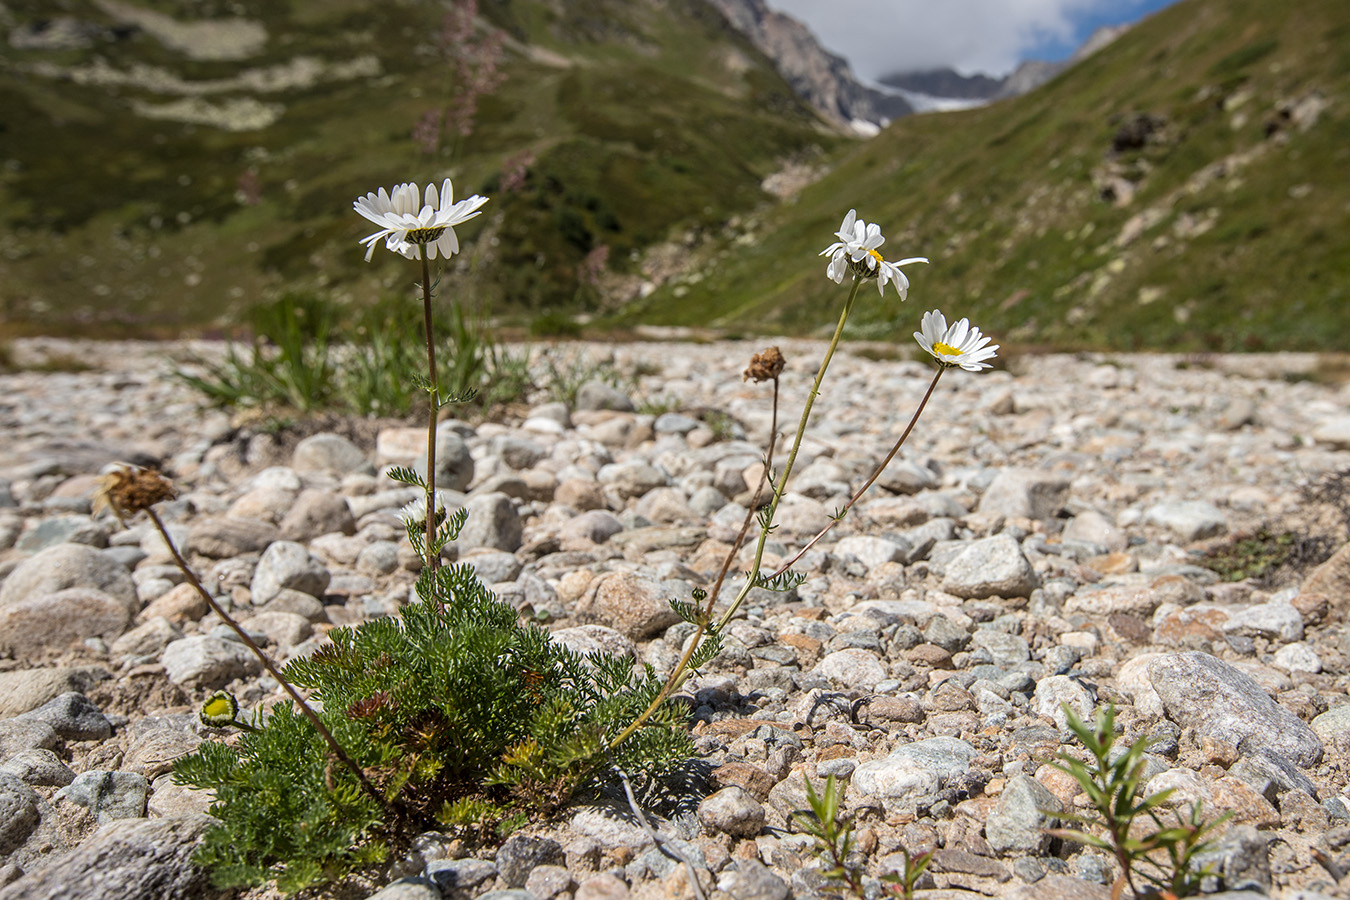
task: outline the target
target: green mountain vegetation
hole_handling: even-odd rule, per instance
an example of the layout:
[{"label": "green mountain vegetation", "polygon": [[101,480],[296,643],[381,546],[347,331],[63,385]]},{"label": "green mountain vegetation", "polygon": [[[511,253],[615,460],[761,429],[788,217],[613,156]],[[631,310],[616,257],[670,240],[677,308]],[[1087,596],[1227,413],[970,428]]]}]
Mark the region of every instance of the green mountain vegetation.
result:
[{"label": "green mountain vegetation", "polygon": [[871,294],[854,313],[860,336],[907,339],[923,310],[938,307],[951,316],[967,316],[1001,341],[1029,346],[1191,350],[1346,350],[1350,341],[1350,4],[1304,0],[1275,4],[1251,0],[1184,0],[1144,21],[1108,47],[1029,95],[968,111],[907,117],[866,143],[841,150],[830,173],[785,205],[746,219],[741,231],[701,247],[686,274],[624,311],[623,320],[753,330],[815,331],[833,326],[832,307],[842,291],[825,280],[823,250],[849,208],[884,227],[887,257],[928,256],[932,265],[908,267],[913,285],[907,305]]},{"label": "green mountain vegetation", "polygon": [[[596,302],[595,276],[624,276],[645,247],[679,229],[710,230],[767,198],[759,184],[788,157],[813,158],[842,144],[754,50],[702,0],[567,0],[482,0],[474,27],[455,25],[466,2],[323,0],[11,0],[0,7],[0,26],[9,37],[0,68],[0,329],[166,335],[229,323],[263,300],[296,290],[349,306],[410,294],[416,267],[382,250],[367,264],[357,240],[372,229],[349,208],[356,196],[404,181],[433,182],[452,176],[460,197],[476,192],[492,197],[483,216],[461,229],[465,251],[442,279],[441,292],[500,312],[587,308]],[[477,92],[470,128],[462,101]]]}]

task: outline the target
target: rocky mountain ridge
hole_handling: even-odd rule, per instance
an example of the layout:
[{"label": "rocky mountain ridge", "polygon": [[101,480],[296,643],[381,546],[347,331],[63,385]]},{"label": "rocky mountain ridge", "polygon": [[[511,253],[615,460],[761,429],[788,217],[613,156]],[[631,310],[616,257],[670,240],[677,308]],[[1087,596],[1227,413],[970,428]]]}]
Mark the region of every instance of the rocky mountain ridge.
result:
[{"label": "rocky mountain ridge", "polygon": [[755,47],[775,62],[780,73],[796,91],[825,117],[834,123],[870,131],[864,123],[883,125],[891,120],[915,112],[914,108],[901,96],[877,90],[858,81],[846,60],[825,50],[806,26],[792,17],[773,11],[761,0],[707,0],[723,14],[734,28],[748,37]]}]

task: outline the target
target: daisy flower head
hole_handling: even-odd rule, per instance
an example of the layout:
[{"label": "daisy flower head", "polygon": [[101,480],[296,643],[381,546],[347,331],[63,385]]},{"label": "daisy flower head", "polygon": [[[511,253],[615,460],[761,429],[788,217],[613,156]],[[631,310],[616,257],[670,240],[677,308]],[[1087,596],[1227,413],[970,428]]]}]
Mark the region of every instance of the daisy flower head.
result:
[{"label": "daisy flower head", "polygon": [[999,345],[986,346],[992,338],[982,335],[980,329],[970,325],[968,319],[963,318],[949,327],[942,312],[937,309],[924,314],[921,325],[921,332],[915,332],[914,336],[922,348],[931,355],[942,368],[959,367],[974,373],[992,366],[983,360],[995,357]]},{"label": "daisy flower head", "polygon": [[837,283],[841,283],[848,272],[862,279],[876,278],[879,293],[884,294],[886,283],[893,283],[902,300],[906,299],[909,282],[899,266],[917,262],[928,262],[927,258],[918,257],[892,262],[885,259],[878,249],[885,241],[879,225],[858,219],[855,210],[850,209],[836,235],[838,240],[821,252],[821,256],[831,256],[826,275]]},{"label": "daisy flower head", "polygon": [[[408,527],[424,530],[427,522],[427,502],[426,497],[422,496],[404,505],[399,511],[398,516]],[[445,497],[439,490],[435,495],[435,513],[437,526],[445,519],[446,513]]]},{"label": "daisy flower head", "polygon": [[421,248],[425,247],[429,259],[436,259],[438,255],[448,258],[460,250],[454,227],[478,215],[479,209],[488,199],[478,194],[455,203],[451,179],[445,179],[439,191],[429,183],[424,194],[417,183],[401,183],[388,192],[383,188],[357,199],[353,204],[355,211],[378,226],[380,230],[360,240],[367,248],[365,259],[370,261],[376,242],[383,238],[387,249],[413,259],[420,258]]}]

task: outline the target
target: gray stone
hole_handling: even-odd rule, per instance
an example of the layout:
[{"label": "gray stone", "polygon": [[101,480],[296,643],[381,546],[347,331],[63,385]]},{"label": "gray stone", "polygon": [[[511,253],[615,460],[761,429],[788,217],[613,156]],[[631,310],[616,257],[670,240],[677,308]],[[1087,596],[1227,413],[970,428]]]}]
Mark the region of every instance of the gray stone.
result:
[{"label": "gray stone", "polygon": [[870,690],[888,677],[887,669],[872,651],[856,648],[836,650],[822,658],[812,671],[812,674],[827,678],[840,685]]},{"label": "gray stone", "polygon": [[[1229,828],[1215,841],[1214,845],[1196,856],[1193,866],[1198,870],[1210,866],[1229,892],[1251,892],[1262,898],[1269,896],[1272,885],[1272,875],[1268,849],[1269,837],[1250,825],[1236,825]],[[1222,894],[1209,895],[1217,898]]]},{"label": "gray stone", "polygon": [[102,591],[119,601],[133,614],[140,608],[134,583],[125,567],[94,548],[77,544],[61,544],[42,551],[21,563],[0,584],[0,609],[34,596],[54,593],[69,588],[84,588]]},{"label": "gray stone", "polygon": [[327,491],[310,489],[302,491],[279,524],[281,539],[289,541],[306,542],[325,534],[339,533],[349,535],[354,534],[356,530],[355,519],[345,499],[340,495]]},{"label": "gray stone", "polygon": [[1010,778],[985,824],[985,836],[991,847],[997,852],[1005,854],[1041,854],[1048,848],[1051,838],[1045,829],[1058,827],[1058,820],[1054,814],[1063,810],[1058,798],[1039,782],[1027,775],[1018,774]]},{"label": "gray stone", "polygon": [[497,874],[497,866],[490,861],[471,858],[464,859],[440,859],[429,862],[426,867],[427,877],[447,900],[465,900],[478,894],[477,888],[485,883],[490,884]]},{"label": "gray stone", "polygon": [[1239,779],[1273,802],[1282,794],[1293,789],[1302,790],[1315,799],[1319,796],[1316,785],[1305,775],[1284,755],[1268,748],[1262,748],[1245,755],[1229,768],[1229,774]]},{"label": "gray stone", "polygon": [[110,651],[114,660],[128,657],[157,657],[172,642],[183,638],[183,633],[171,622],[163,616],[152,616],[142,624],[128,631],[111,644]]},{"label": "gray stone", "polygon": [[241,643],[212,636],[192,636],[169,644],[164,651],[162,662],[169,680],[176,684],[199,689],[212,690],[222,688],[234,679],[259,672],[262,667],[256,656]]},{"label": "gray stone", "polygon": [[971,542],[946,565],[942,588],[945,592],[967,599],[978,599],[992,596],[1011,597],[1026,597],[1039,585],[1039,579],[1014,538],[1006,534],[1000,534],[992,537]]},{"label": "gray stone", "polygon": [[444,893],[437,885],[432,877],[413,877],[398,879],[368,897],[367,900],[445,900],[449,897],[458,897],[459,895]]},{"label": "gray stone", "polygon": [[289,589],[282,589],[276,596],[262,607],[263,611],[274,612],[285,612],[294,613],[302,616],[312,623],[327,622],[326,608],[318,598],[306,593]]},{"label": "gray stone", "polygon": [[1224,633],[1248,637],[1262,637],[1288,643],[1302,640],[1304,633],[1302,614],[1289,603],[1271,602],[1231,613],[1223,627]]},{"label": "gray stone", "polygon": [[717,887],[735,900],[790,900],[791,891],[787,883],[771,871],[758,859],[740,859],[735,862],[734,866],[724,869]]},{"label": "gray stone", "polygon": [[969,771],[977,752],[969,743],[950,737],[938,737],[899,746],[883,759],[864,762],[856,768],[847,790],[848,804],[851,808],[881,802],[889,815],[904,812],[913,813],[919,805],[929,801],[944,788],[958,783]]},{"label": "gray stone", "polygon": [[1323,749],[1317,734],[1295,715],[1277,704],[1250,676],[1208,654],[1197,652],[1164,655],[1148,665],[1149,680],[1165,707],[1168,718],[1180,725],[1194,728],[1198,736],[1214,738],[1232,743],[1245,754],[1267,747],[1285,755],[1300,766],[1309,767],[1322,759]]},{"label": "gray stone", "polygon": [[1289,672],[1304,672],[1314,674],[1321,673],[1323,666],[1320,657],[1310,645],[1302,642],[1296,642],[1282,647],[1274,653],[1273,664],[1277,667]]},{"label": "gray stone", "polygon": [[634,403],[628,396],[611,385],[599,380],[592,379],[585,382],[578,388],[576,396],[576,409],[589,411],[604,410],[631,412],[635,410]]},{"label": "gray stone", "polygon": [[366,453],[345,437],[331,433],[319,433],[301,440],[294,449],[291,462],[292,468],[299,472],[312,471],[324,471],[339,474],[367,471],[371,469]]},{"label": "gray stone", "polygon": [[167,724],[162,727],[153,727],[148,730],[138,730],[133,734],[122,763],[123,771],[141,775],[152,781],[170,772],[175,761],[197,749],[203,739],[186,727],[173,727]]},{"label": "gray stone", "polygon": [[876,486],[896,494],[911,495],[936,487],[938,483],[935,473],[927,467],[908,460],[898,459],[891,462],[877,479]]},{"label": "gray stone", "polygon": [[112,734],[112,725],[100,710],[84,694],[77,692],[67,692],[53,699],[37,709],[24,713],[21,718],[47,724],[64,740],[73,741],[107,740]]},{"label": "gray stone", "polygon": [[1143,516],[1147,523],[1165,528],[1183,542],[1188,543],[1223,534],[1227,531],[1226,519],[1221,511],[1211,503],[1200,501],[1162,502],[1149,508]]},{"label": "gray stone", "polygon": [[661,470],[647,463],[634,461],[629,462],[609,464],[602,467],[597,474],[598,482],[622,498],[635,498],[668,484],[668,477]]},{"label": "gray stone", "polygon": [[506,434],[493,438],[489,445],[489,453],[500,458],[510,469],[523,470],[532,468],[549,455],[548,449],[536,441],[516,434]]},{"label": "gray stone", "polygon": [[301,614],[270,610],[256,613],[239,624],[251,635],[260,634],[265,636],[268,643],[284,651],[289,649],[303,642],[313,634],[313,628],[310,621]]},{"label": "gray stone", "polygon": [[1082,721],[1091,721],[1094,703],[1091,692],[1076,680],[1066,675],[1055,675],[1043,679],[1038,682],[1034,693],[1032,707],[1037,714],[1051,718],[1063,734],[1068,731],[1066,705]]},{"label": "gray stone", "polygon": [[982,651],[982,655],[987,655],[993,664],[1001,669],[1012,669],[1030,659],[1030,646],[1026,639],[1018,635],[991,628],[977,628],[970,636],[970,645],[973,653]]},{"label": "gray stone", "polygon": [[[443,422],[438,426],[436,434],[436,490],[460,492],[466,491],[473,480],[475,472],[475,464],[469,447],[452,422]],[[425,438],[420,443],[417,457],[411,466],[419,476],[426,479]]]},{"label": "gray stone", "polygon": [[1350,750],[1350,705],[1343,705],[1324,712],[1312,719],[1311,730],[1324,742],[1343,746]]},{"label": "gray stone", "polygon": [[124,632],[131,621],[132,613],[123,602],[99,589],[75,587],[48,593],[36,593],[0,606],[0,652],[8,652],[27,658],[38,658],[44,650],[62,650],[72,644],[96,637],[106,642],[114,640]]},{"label": "gray stone", "polygon": [[53,728],[44,722],[15,718],[0,720],[0,760],[8,759],[15,754],[32,749],[53,749],[59,745],[60,739]]},{"label": "gray stone", "polygon": [[857,535],[843,538],[837,542],[832,552],[837,557],[851,556],[857,559],[869,570],[876,569],[888,562],[904,562],[911,548],[894,541],[867,535]]},{"label": "gray stone", "polygon": [[54,668],[22,669],[0,673],[0,719],[18,715],[36,708],[69,691],[87,692],[99,681],[108,677],[108,673],[102,670],[83,668],[55,667]]},{"label": "gray stone", "polygon": [[23,534],[14,543],[15,548],[25,553],[35,553],[53,546],[64,543],[82,544],[98,548],[106,547],[108,542],[108,533],[102,524],[90,520],[87,516],[73,515],[55,517],[42,520],[34,528]]},{"label": "gray stone", "polygon": [[392,541],[376,541],[363,548],[358,554],[355,564],[356,572],[368,575],[389,575],[398,569],[400,544]]},{"label": "gray stone", "polygon": [[697,813],[700,822],[712,833],[721,832],[740,837],[752,837],[760,832],[765,823],[765,811],[763,805],[744,789],[733,785],[724,788],[705,798],[699,805]]},{"label": "gray stone", "polygon": [[53,750],[43,749],[30,749],[14,754],[0,766],[0,775],[8,775],[19,779],[30,786],[64,786],[70,784],[75,776],[73,771],[63,763]]},{"label": "gray stone", "polygon": [[986,489],[980,501],[979,512],[988,515],[1044,520],[1056,517],[1062,508],[1069,492],[1070,482],[1065,477],[1035,470],[1011,468],[1001,470]]},{"label": "gray stone", "polygon": [[552,865],[540,865],[533,869],[527,879],[524,887],[527,892],[540,900],[548,900],[570,890],[575,886],[575,881],[566,866]]},{"label": "gray stone", "polygon": [[[612,873],[604,872],[587,878],[579,884],[575,893],[575,900],[627,900],[630,896],[630,891],[627,884]],[[765,900],[784,900],[775,896],[765,897]],[[758,898],[746,898],[746,900],[758,900]]]},{"label": "gray stone", "polygon": [[226,515],[209,517],[194,521],[189,529],[187,547],[190,552],[215,559],[228,559],[250,553],[261,552],[270,544],[280,538],[280,532],[276,526],[260,519]]},{"label": "gray stone", "polygon": [[68,854],[52,858],[47,864],[0,889],[0,900],[183,900],[200,900],[214,896],[208,885],[208,873],[193,864],[191,858],[204,831],[214,820],[203,815],[185,818],[118,820],[102,825],[90,839]]},{"label": "gray stone", "polygon": [[560,539],[579,539],[598,544],[604,543],[611,537],[623,530],[623,526],[619,519],[610,512],[596,509],[583,512],[567,521],[559,531]]},{"label": "gray stone", "polygon": [[495,492],[471,498],[465,506],[467,517],[455,543],[462,550],[483,547],[513,552],[521,546],[523,528],[520,517],[511,499],[503,493]]},{"label": "gray stone", "polygon": [[560,864],[565,860],[561,845],[553,839],[521,833],[516,833],[506,840],[498,850],[496,856],[497,873],[509,887],[518,888],[524,885],[529,874],[536,866]]},{"label": "gray stone", "polygon": [[277,541],[269,546],[259,562],[253,576],[250,589],[253,605],[263,605],[278,596],[283,589],[297,590],[315,597],[321,596],[331,580],[331,575],[328,570],[303,544],[287,541]]},{"label": "gray stone", "polygon": [[664,582],[625,571],[608,573],[595,579],[575,607],[574,612],[580,617],[589,618],[615,629],[632,640],[643,640],[654,636],[681,619],[668,604],[671,599],[690,600],[689,587],[682,582]]},{"label": "gray stone", "polygon": [[686,435],[700,426],[699,420],[684,414],[672,412],[667,412],[656,417],[652,426],[657,435],[670,434]]},{"label": "gray stone", "polygon": [[1104,515],[1094,510],[1084,510],[1073,517],[1065,527],[1062,536],[1062,540],[1075,541],[1101,545],[1113,552],[1124,551],[1128,545],[1128,536],[1125,531]]},{"label": "gray stone", "polygon": [[459,563],[472,567],[482,582],[489,585],[515,581],[522,569],[522,563],[514,554],[503,551],[472,552],[460,557]]},{"label": "gray stone", "polygon": [[27,784],[13,775],[0,773],[0,854],[8,854],[21,847],[40,822],[39,795]]},{"label": "gray stone", "polygon": [[149,781],[142,775],[119,771],[90,770],[80,774],[66,787],[57,792],[56,797],[84,807],[94,814],[101,825],[115,819],[138,818],[145,816],[146,801],[149,795]]},{"label": "gray stone", "polygon": [[1350,450],[1350,415],[1339,415],[1325,418],[1311,431],[1311,437],[1319,444],[1325,444],[1330,450]]}]

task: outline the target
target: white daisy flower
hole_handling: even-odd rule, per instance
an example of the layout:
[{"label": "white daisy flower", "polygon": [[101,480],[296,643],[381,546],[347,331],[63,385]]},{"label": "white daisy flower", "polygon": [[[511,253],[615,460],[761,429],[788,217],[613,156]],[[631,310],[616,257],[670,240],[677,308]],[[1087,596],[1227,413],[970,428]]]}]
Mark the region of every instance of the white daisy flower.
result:
[{"label": "white daisy flower", "polygon": [[419,248],[426,246],[429,260],[439,255],[447,258],[460,250],[454,227],[478,215],[479,209],[489,199],[476,195],[455,203],[451,179],[445,179],[438,194],[434,185],[428,184],[424,196],[417,183],[406,183],[395,186],[389,193],[383,188],[355,200],[352,208],[361,215],[380,227],[378,231],[360,240],[367,248],[365,259],[370,261],[376,241],[385,239],[387,249],[413,259],[419,258]]},{"label": "white daisy flower", "polygon": [[[420,529],[425,528],[427,515],[427,503],[425,495],[408,503],[401,508],[397,516],[409,526],[414,526]],[[435,504],[437,524],[444,520],[446,513],[445,495],[438,491],[435,495]]]},{"label": "white daisy flower", "polygon": [[946,368],[958,366],[968,371],[977,372],[992,365],[982,361],[995,356],[1000,345],[986,346],[991,339],[985,336],[964,317],[948,328],[944,315],[937,309],[924,314],[921,325],[922,331],[913,334],[922,348],[934,357],[940,366]]},{"label": "white daisy flower", "polygon": [[886,284],[893,282],[902,300],[906,299],[909,282],[899,266],[917,262],[928,262],[927,258],[918,257],[892,262],[886,260],[877,249],[886,241],[878,225],[858,219],[855,210],[850,210],[836,235],[840,239],[820,253],[831,257],[826,276],[841,284],[846,274],[850,272],[863,278],[876,278],[879,292],[883,294]]}]

